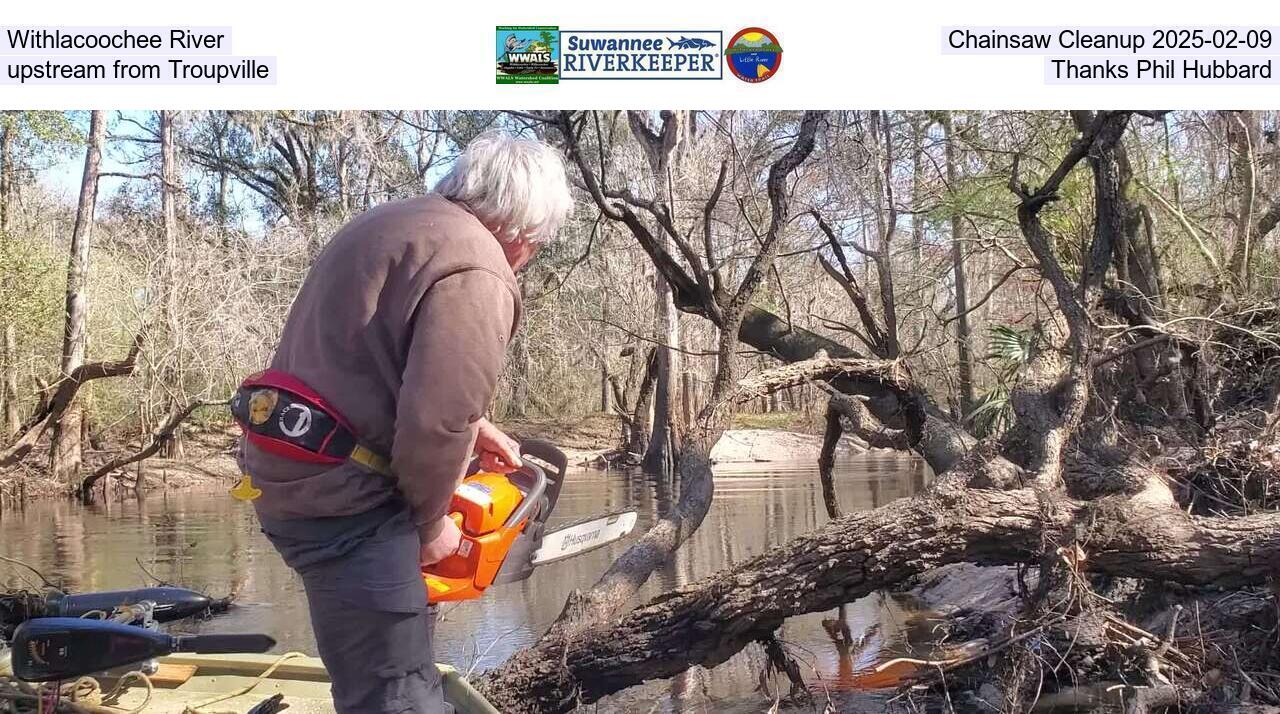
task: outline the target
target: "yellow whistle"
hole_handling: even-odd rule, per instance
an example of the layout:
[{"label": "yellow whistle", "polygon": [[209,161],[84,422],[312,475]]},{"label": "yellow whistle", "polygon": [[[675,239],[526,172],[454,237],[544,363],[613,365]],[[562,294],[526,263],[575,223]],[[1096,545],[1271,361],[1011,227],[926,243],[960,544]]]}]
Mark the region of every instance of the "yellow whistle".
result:
[{"label": "yellow whistle", "polygon": [[238,500],[245,501],[252,501],[258,498],[262,495],[262,491],[254,487],[250,476],[246,473],[235,486],[230,491],[230,495]]}]

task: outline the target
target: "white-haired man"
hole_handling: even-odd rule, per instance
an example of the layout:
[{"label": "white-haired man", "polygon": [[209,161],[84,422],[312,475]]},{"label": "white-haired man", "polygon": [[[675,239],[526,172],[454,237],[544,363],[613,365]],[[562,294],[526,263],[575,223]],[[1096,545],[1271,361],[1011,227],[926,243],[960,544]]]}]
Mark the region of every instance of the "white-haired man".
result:
[{"label": "white-haired man", "polygon": [[292,307],[270,369],[245,381],[232,407],[245,432],[240,461],[247,478],[240,497],[251,498],[265,533],[304,583],[319,652],[329,672],[338,713],[447,713],[432,653],[433,618],[419,567],[440,561],[457,550],[460,533],[446,513],[452,493],[474,455],[485,469],[510,471],[519,465],[518,445],[484,419],[521,307],[515,274],[556,231],[573,208],[561,158],[546,144],[492,133],[473,140],[430,195],[375,207],[344,225],[317,259]]}]

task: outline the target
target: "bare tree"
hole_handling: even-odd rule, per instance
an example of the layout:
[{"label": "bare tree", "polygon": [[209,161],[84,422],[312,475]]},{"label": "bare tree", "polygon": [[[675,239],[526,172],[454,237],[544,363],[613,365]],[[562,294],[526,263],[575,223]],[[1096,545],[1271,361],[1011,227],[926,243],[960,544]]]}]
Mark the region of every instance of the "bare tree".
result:
[{"label": "bare tree", "polygon": [[[956,320],[957,378],[959,390],[961,416],[968,416],[976,405],[973,379],[973,362],[970,350],[971,331],[969,317],[968,283],[965,262],[965,246],[962,234],[964,220],[959,206],[952,205],[950,218],[951,244]],[[953,204],[958,194],[960,175],[958,150],[952,112],[942,112],[941,117],[948,188]]]},{"label": "bare tree", "polygon": [[[61,366],[61,380],[67,380],[84,364],[88,338],[87,324],[88,316],[88,287],[92,236],[102,151],[106,133],[105,111],[93,110],[90,114],[90,122],[80,191],[71,243],[67,274],[66,309]],[[82,461],[81,445],[83,412],[79,404],[70,404],[55,426],[50,449],[50,474],[59,482],[69,483],[77,480]]]},{"label": "bare tree", "polygon": [[[0,355],[0,369],[3,369],[3,384],[0,393],[4,411],[4,428],[7,435],[16,434],[21,425],[18,410],[17,339],[15,326],[10,320],[4,320],[3,351]],[[14,179],[14,151],[13,128],[6,121],[0,128],[0,240],[9,240],[10,220],[10,205]]]},{"label": "bare tree", "polygon": [[[164,315],[171,357],[166,363],[165,374],[160,378],[168,393],[168,411],[172,413],[180,410],[182,388],[184,348],[183,337],[186,331],[181,323],[180,298],[178,279],[179,248],[177,206],[180,184],[174,135],[174,125],[177,118],[177,112],[162,110],[159,114],[159,126],[161,154],[160,188],[164,253]],[[163,441],[163,454],[170,458],[180,457],[183,451],[181,423],[174,425],[171,435]]]},{"label": "bare tree", "polygon": [[[672,300],[672,290],[662,273],[657,272],[654,284],[657,298],[656,325],[661,344],[657,348],[657,369],[653,401],[653,416],[651,437],[642,463],[646,471],[669,478],[673,470],[675,454],[678,448],[679,414],[677,388],[680,371],[679,349],[681,344],[679,318]],[[628,111],[628,119],[631,131],[643,150],[649,165],[655,198],[661,205],[672,206],[672,172],[678,170],[681,142],[684,138],[689,120],[687,112],[667,111],[661,113],[661,126],[655,130],[644,112]],[[656,235],[666,251],[672,250],[672,238],[661,224],[657,224]]]}]

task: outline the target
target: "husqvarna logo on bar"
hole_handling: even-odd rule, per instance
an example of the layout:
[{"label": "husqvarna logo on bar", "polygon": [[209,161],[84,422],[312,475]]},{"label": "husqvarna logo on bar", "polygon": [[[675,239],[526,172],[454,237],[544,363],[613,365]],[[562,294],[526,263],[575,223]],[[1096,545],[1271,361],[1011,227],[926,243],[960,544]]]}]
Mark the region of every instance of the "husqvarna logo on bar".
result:
[{"label": "husqvarna logo on bar", "polygon": [[560,77],[562,81],[577,79],[721,79],[723,75],[723,33],[717,30],[627,31],[560,30]]}]

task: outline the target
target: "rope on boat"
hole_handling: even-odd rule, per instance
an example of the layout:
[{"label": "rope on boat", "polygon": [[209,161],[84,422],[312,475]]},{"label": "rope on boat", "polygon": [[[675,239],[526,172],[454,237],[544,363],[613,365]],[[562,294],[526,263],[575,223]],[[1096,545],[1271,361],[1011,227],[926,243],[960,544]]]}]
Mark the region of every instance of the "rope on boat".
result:
[{"label": "rope on boat", "polygon": [[238,690],[201,701],[195,704],[189,705],[183,710],[183,714],[214,714],[203,711],[205,707],[247,694],[268,678],[287,660],[308,656],[303,652],[291,651],[281,655],[265,670],[248,685]]},{"label": "rope on boat", "polygon": [[[154,693],[154,688],[149,678],[142,671],[134,671],[122,675],[110,692],[103,694],[99,682],[91,677],[82,677],[68,684],[55,683],[42,685],[34,688],[14,678],[0,676],[0,698],[13,701],[13,711],[19,711],[18,704],[33,705],[32,709],[39,714],[52,713],[62,711],[77,714],[139,714],[149,705]],[[106,705],[105,702],[114,701],[124,692],[130,680],[140,680],[145,686],[147,691],[143,702],[134,708],[130,709]]]}]

